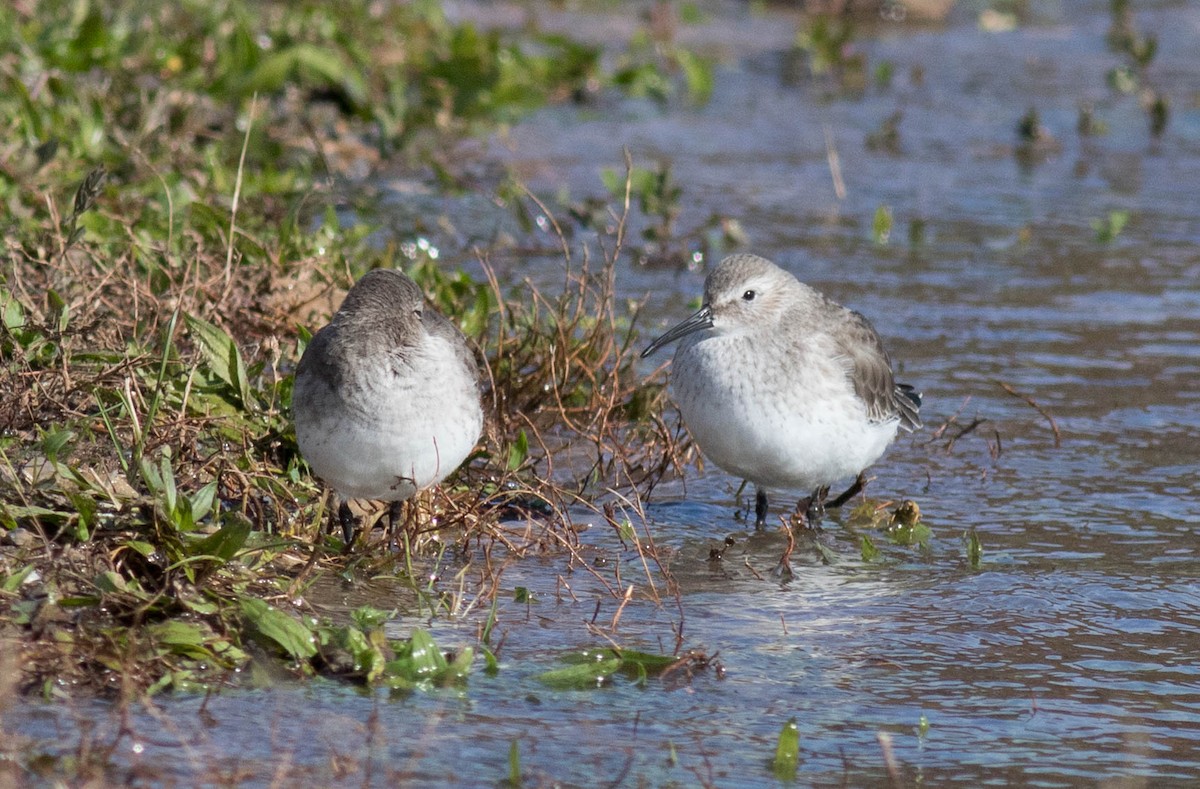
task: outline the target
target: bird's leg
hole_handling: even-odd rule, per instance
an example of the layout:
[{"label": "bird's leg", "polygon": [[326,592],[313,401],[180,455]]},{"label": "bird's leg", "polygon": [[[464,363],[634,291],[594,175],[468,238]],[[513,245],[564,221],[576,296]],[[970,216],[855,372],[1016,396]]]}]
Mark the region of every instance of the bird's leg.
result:
[{"label": "bird's leg", "polygon": [[828,509],[839,508],[864,489],[865,485],[865,478],[861,471],[849,488],[825,505]]},{"label": "bird's leg", "polygon": [[395,539],[398,527],[403,528],[405,524],[403,517],[404,511],[404,501],[393,501],[389,504],[388,515],[389,520],[388,537],[388,544]]},{"label": "bird's leg", "polygon": [[735,494],[735,502],[737,506],[737,511],[735,514],[736,519],[743,519],[743,505],[742,494],[749,480],[743,479]]},{"label": "bird's leg", "polygon": [[825,500],[828,495],[829,486],[822,486],[815,490],[808,500],[805,509],[805,520],[808,528],[815,529],[819,527],[825,513]]},{"label": "bird's leg", "polygon": [[350,508],[348,500],[342,498],[338,512],[338,518],[343,530],[344,546],[348,550],[354,541],[356,529],[356,519]]},{"label": "bird's leg", "polygon": [[765,528],[768,509],[768,500],[766,492],[761,486],[756,487],[755,504],[756,528],[760,529]]}]

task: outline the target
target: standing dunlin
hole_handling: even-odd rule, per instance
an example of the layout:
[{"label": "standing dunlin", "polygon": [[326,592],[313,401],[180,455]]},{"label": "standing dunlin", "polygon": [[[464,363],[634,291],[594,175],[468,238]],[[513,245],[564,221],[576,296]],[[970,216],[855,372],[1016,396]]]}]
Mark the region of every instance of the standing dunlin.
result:
[{"label": "standing dunlin", "polygon": [[438,483],[456,469],[472,451],[481,433],[483,418],[476,363],[461,332],[450,321],[426,303],[419,287],[407,276],[395,270],[373,270],[354,285],[330,323],[315,334],[302,356],[296,375],[293,404],[298,445],[313,470],[340,495],[339,515],[347,545],[354,539],[354,519],[347,500],[356,498],[402,502],[419,490]]},{"label": "standing dunlin", "polygon": [[[858,477],[851,494],[861,485],[861,473],[881,456],[901,428],[911,431],[919,427],[920,396],[909,386],[895,383],[890,361],[878,335],[865,317],[836,303],[764,258],[743,254],[727,257],[708,274],[702,309],[651,343],[642,354],[644,358],[673,340],[681,340],[673,360],[671,391],[690,433],[703,452],[720,468],[756,484],[756,523],[763,527],[767,513],[767,487],[813,491],[805,512],[811,524],[820,519],[830,484],[845,478]],[[830,506],[849,498],[845,494]]]}]

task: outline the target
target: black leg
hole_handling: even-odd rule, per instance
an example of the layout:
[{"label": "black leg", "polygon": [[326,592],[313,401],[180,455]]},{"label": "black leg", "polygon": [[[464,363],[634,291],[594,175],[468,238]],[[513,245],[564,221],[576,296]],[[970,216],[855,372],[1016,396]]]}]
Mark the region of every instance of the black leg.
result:
[{"label": "black leg", "polygon": [[398,528],[402,528],[405,524],[404,513],[404,501],[394,501],[390,503],[388,512],[389,522],[389,540],[395,539]]},{"label": "black leg", "polygon": [[353,542],[355,537],[356,527],[356,520],[349,506],[348,501],[342,500],[339,508],[338,515],[343,531],[344,543],[347,550]]},{"label": "black leg", "polygon": [[766,519],[768,511],[768,499],[765,490],[761,487],[757,487],[755,501],[756,528],[764,528],[766,525]]},{"label": "black leg", "polygon": [[805,518],[807,527],[813,529],[818,528],[824,516],[826,507],[825,500],[828,495],[829,486],[824,486],[815,490],[808,500],[805,510]]},{"label": "black leg", "polygon": [[860,492],[862,491],[865,485],[865,479],[861,471],[856,479],[849,488],[826,505],[827,508],[839,508]]}]

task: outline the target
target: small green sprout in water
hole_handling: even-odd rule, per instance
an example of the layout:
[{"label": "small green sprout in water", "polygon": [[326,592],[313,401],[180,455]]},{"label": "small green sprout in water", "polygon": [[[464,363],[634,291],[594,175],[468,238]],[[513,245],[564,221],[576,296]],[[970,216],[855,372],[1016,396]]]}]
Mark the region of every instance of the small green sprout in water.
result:
[{"label": "small green sprout in water", "polygon": [[1150,98],[1146,102],[1146,109],[1149,119],[1151,135],[1156,138],[1161,136],[1165,132],[1169,117],[1169,102],[1165,95],[1157,91],[1153,91]]},{"label": "small green sprout in water", "polygon": [[777,745],[772,763],[772,769],[777,779],[784,781],[793,781],[796,777],[799,760],[799,734],[796,719],[792,717],[781,729],[777,741]]},{"label": "small green sprout in water", "polygon": [[924,738],[928,733],[930,726],[927,716],[925,714],[921,714],[918,720],[917,732],[920,738]]},{"label": "small green sprout in water", "polygon": [[965,533],[963,538],[966,548],[968,565],[973,569],[978,569],[980,565],[983,551],[981,543],[977,533],[974,529],[970,529]]},{"label": "small green sprout in water", "polygon": [[838,16],[823,13],[813,15],[806,26],[797,31],[794,46],[796,51],[806,56],[810,74],[815,77],[828,75],[845,80],[847,72],[853,71],[856,64],[862,72],[865,68],[865,60],[860,53],[856,53],[852,45],[855,34],[853,20],[848,16]]},{"label": "small green sprout in water", "polygon": [[1139,79],[1134,69],[1127,65],[1123,65],[1111,68],[1107,74],[1107,82],[1110,88],[1115,91],[1122,94],[1131,94],[1136,91],[1139,85]]},{"label": "small green sprout in water", "polygon": [[509,772],[507,778],[501,783],[507,787],[515,788],[523,785],[520,761],[519,741],[515,739],[510,744],[508,759]]},{"label": "small green sprout in water", "polygon": [[893,225],[893,216],[891,208],[886,205],[880,205],[875,212],[872,225],[872,233],[874,242],[878,245],[887,245],[889,241]]},{"label": "small green sprout in water", "polygon": [[880,558],[880,551],[868,535],[861,535],[861,556],[863,562],[873,562]]},{"label": "small green sprout in water", "polygon": [[1104,219],[1093,219],[1090,224],[1095,232],[1096,242],[1103,244],[1111,243],[1121,233],[1128,221],[1130,215],[1128,211],[1120,210],[1112,210]]},{"label": "small green sprout in water", "polygon": [[[932,531],[922,520],[920,509],[916,502],[905,499],[890,509],[886,503],[869,500],[861,502],[851,510],[846,520],[847,526],[854,530],[879,530],[893,545],[927,548],[932,538]],[[883,558],[883,554],[872,538],[866,535],[860,535],[860,552],[864,562],[876,561]]]},{"label": "small green sprout in water", "polygon": [[919,507],[916,502],[906,499],[899,504],[891,514],[888,524],[885,528],[885,532],[893,543],[907,546],[916,545],[923,548],[928,546],[932,533],[928,526],[923,523]]}]

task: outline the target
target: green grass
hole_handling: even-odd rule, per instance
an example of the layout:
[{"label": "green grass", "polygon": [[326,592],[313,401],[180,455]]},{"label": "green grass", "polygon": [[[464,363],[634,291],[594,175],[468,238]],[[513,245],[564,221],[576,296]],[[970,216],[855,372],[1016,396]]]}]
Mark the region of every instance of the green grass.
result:
[{"label": "green grass", "polygon": [[[591,506],[595,492],[650,484],[674,464],[678,433],[660,418],[661,391],[634,374],[632,311],[614,304],[612,280],[619,239],[605,261],[574,260],[564,240],[564,289],[553,295],[498,281],[485,263],[482,281],[434,260],[427,246],[374,242],[370,221],[345,225],[334,210],[358,165],[401,167],[454,192],[463,181],[449,153],[464,137],[494,130],[538,107],[632,84],[622,73],[602,74],[598,49],[560,37],[524,32],[519,39],[445,20],[437,3],[165,2],[39,0],[0,8],[0,215],[5,216],[0,288],[0,536],[0,627],[18,638],[19,689],[52,691],[58,681],[138,692],[217,683],[246,662],[248,647],[275,655],[297,677],[317,673],[397,687],[463,679],[473,659],[470,648],[448,657],[419,632],[400,642],[383,639],[378,614],[363,613],[351,623],[320,621],[290,603],[321,572],[407,576],[423,605],[435,613],[461,604],[425,594],[412,565],[488,541],[514,556],[574,541],[563,514],[568,506]],[[462,328],[486,360],[490,417],[478,452],[454,478],[415,500],[412,527],[387,551],[377,542],[347,556],[326,529],[326,493],[299,456],[289,415],[293,370],[307,340],[357,275],[380,266],[405,268]],[[679,79],[664,72],[657,91],[703,89],[694,58]],[[568,445],[589,451],[591,468],[567,472],[554,460]]]}]

